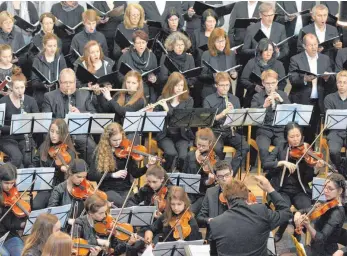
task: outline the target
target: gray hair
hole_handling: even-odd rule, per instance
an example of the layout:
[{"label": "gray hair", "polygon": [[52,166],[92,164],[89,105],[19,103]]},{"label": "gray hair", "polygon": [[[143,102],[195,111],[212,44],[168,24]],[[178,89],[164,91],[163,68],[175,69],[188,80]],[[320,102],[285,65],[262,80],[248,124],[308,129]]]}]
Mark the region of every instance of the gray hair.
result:
[{"label": "gray hair", "polygon": [[275,4],[272,2],[264,2],[260,4],[259,9],[258,9],[260,13],[267,12],[271,10],[273,10],[275,13]]},{"label": "gray hair", "polygon": [[328,8],[326,8],[328,7],[322,4],[317,4],[319,5],[315,5],[312,9],[312,11],[311,11],[313,16],[314,16],[316,15],[316,11],[319,10],[327,10],[325,11],[329,12]]},{"label": "gray hair", "polygon": [[59,75],[59,82],[61,77],[61,76],[65,74],[69,76],[73,76],[76,82],[76,76],[74,70],[73,70],[70,68],[65,68],[62,70],[61,71]]},{"label": "gray hair", "polygon": [[168,51],[173,51],[174,45],[178,40],[180,40],[184,42],[185,47],[184,51],[188,50],[191,46],[191,42],[189,38],[187,36],[180,32],[174,32],[170,34],[165,41],[165,47],[167,50]]}]

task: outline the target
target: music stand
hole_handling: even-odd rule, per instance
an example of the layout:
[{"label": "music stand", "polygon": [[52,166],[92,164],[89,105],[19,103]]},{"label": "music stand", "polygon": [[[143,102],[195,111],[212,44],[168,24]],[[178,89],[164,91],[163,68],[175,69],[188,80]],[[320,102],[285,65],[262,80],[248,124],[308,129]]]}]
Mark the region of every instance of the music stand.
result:
[{"label": "music stand", "polygon": [[126,132],[159,132],[163,131],[165,120],[166,115],[167,117],[167,112],[165,111],[162,111],[158,112],[126,112],[123,124],[124,130]]},{"label": "music stand", "polygon": [[162,256],[166,255],[175,256],[185,256],[185,247],[189,245],[203,245],[204,240],[187,241],[181,240],[177,240],[179,241],[167,242],[160,242],[156,244],[154,249],[153,250],[153,254],[156,256]]},{"label": "music stand", "polygon": [[94,113],[90,118],[91,120],[89,129],[89,133],[92,134],[101,134],[103,133],[106,126],[114,121],[115,116],[114,112],[113,114],[105,113]]},{"label": "music stand", "polygon": [[0,239],[0,247],[3,247],[3,245],[7,238],[10,232],[9,230],[8,232],[3,235]]},{"label": "music stand", "polygon": [[288,124],[290,122],[295,122],[299,124],[301,126],[308,126],[310,121],[313,109],[312,105],[290,104],[278,104],[276,107],[275,114],[273,122],[273,126],[284,126]]},{"label": "music stand", "polygon": [[32,227],[35,222],[37,217],[41,214],[44,213],[48,213],[57,216],[59,220],[61,223],[61,227],[64,228],[68,219],[70,213],[71,207],[71,204],[55,207],[50,207],[43,209],[32,211],[29,216],[26,222],[25,227],[23,232],[23,236],[30,235],[31,233]]},{"label": "music stand", "polygon": [[176,173],[171,173],[169,177],[171,182],[175,185],[178,186],[183,187],[186,193],[195,194],[200,194],[199,188],[200,186],[201,175],[199,174]]},{"label": "music stand", "polygon": [[0,103],[0,126],[4,126],[5,116],[6,107],[6,103],[2,103],[1,105]]},{"label": "music stand", "polygon": [[185,251],[185,255],[188,256],[210,256],[210,245],[206,244],[204,245],[188,245],[184,246]]},{"label": "music stand", "polygon": [[[30,187],[30,189],[28,190],[30,198],[30,203],[32,206],[33,200],[33,192],[44,191],[49,191],[54,188],[53,183],[53,179],[55,171],[55,167],[39,167],[37,168],[31,168],[17,169],[17,175],[16,184],[18,192],[22,192],[26,190]],[[34,181],[35,179],[35,183],[31,183]]]},{"label": "music stand", "polygon": [[[131,206],[133,207],[124,208],[120,216],[119,221],[128,223],[134,226],[135,227],[142,227],[149,226],[153,223],[154,215],[156,211],[156,207],[154,206]],[[110,211],[111,216],[116,217],[118,216],[119,212],[122,209],[118,208],[114,208],[116,209],[111,209],[111,213]]]},{"label": "music stand", "polygon": [[269,237],[267,241],[267,249],[268,255],[275,256],[277,255],[275,243],[274,238],[272,231],[270,231]]},{"label": "music stand", "polygon": [[193,108],[191,109],[175,109],[174,108],[173,113],[169,119],[169,123],[168,126],[171,127],[181,127],[185,128],[192,127],[212,127],[217,113],[217,109],[211,108]]},{"label": "music stand", "polygon": [[321,193],[324,187],[325,182],[326,180],[325,178],[313,177],[312,186],[312,200],[314,201],[318,200],[323,202],[327,201],[326,200],[324,193]]},{"label": "music stand", "polygon": [[345,109],[328,109],[326,112],[325,125],[326,129],[342,130],[346,130],[347,126],[347,110]]},{"label": "music stand", "polygon": [[262,126],[266,115],[266,109],[264,108],[247,108],[245,109],[235,109],[231,110],[231,112],[226,115],[226,120],[225,118],[224,126],[234,127],[237,126]]}]

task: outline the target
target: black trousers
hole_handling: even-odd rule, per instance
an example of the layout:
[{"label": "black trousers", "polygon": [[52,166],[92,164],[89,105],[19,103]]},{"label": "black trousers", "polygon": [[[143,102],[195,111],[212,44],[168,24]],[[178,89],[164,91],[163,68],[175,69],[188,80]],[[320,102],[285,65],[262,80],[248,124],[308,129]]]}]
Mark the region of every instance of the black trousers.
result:
[{"label": "black trousers", "polygon": [[51,191],[39,191],[35,197],[34,196],[33,203],[33,207],[32,205],[33,210],[37,210],[47,208],[50,196],[51,196]]},{"label": "black trousers", "polygon": [[32,158],[34,154],[33,149],[35,146],[34,142],[31,138],[31,152],[25,152],[26,142],[23,138],[23,140],[19,140],[2,138],[1,140],[0,138],[0,150],[10,157],[10,162],[18,168],[27,168],[31,166],[32,164]]},{"label": "black trousers", "polygon": [[91,157],[96,147],[96,143],[95,142],[91,136],[83,135],[73,135],[73,139],[75,144],[75,148],[78,153],[80,153],[79,158],[84,159],[90,167],[91,164],[92,158],[93,157]]},{"label": "black trousers", "polygon": [[256,142],[258,146],[260,157],[261,162],[264,163],[269,154],[269,148],[272,142],[274,146],[279,146],[285,142],[283,130],[282,132],[277,132],[271,127],[259,127],[256,132]]},{"label": "black trousers", "polygon": [[328,140],[329,152],[331,161],[335,166],[340,173],[345,174],[346,172],[343,167],[342,165],[341,154],[341,148],[346,145],[346,137],[342,137],[338,132],[332,131],[331,131],[328,136],[327,138]]},{"label": "black trousers", "polygon": [[319,131],[320,117],[320,109],[318,103],[318,99],[311,99],[310,101],[310,105],[313,105],[313,110],[311,118],[309,125],[304,128],[304,141],[307,143],[311,144],[314,140],[318,131]]},{"label": "black trousers", "polygon": [[[233,137],[231,131],[232,130],[224,130],[221,137],[218,141],[214,149],[216,154],[219,158],[221,160],[225,159],[225,154],[223,153],[223,149],[224,145],[231,146],[235,148],[236,149],[236,153],[231,163],[234,174],[233,173],[234,177],[236,176],[237,172],[240,167],[243,160],[246,156],[249,150],[249,146],[246,141],[245,138],[235,131]],[[219,135],[219,133],[215,131],[215,135],[217,139]]]},{"label": "black trousers", "polygon": [[124,202],[129,191],[130,190],[120,191],[109,190],[105,192],[107,194],[108,200],[109,202],[113,202],[113,203],[116,207],[121,208]]}]

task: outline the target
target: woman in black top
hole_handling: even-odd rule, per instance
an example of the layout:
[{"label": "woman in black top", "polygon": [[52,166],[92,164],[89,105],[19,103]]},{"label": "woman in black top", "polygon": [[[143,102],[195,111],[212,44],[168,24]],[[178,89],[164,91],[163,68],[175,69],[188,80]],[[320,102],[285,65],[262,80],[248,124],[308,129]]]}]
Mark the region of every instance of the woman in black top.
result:
[{"label": "woman in black top", "polygon": [[318,256],[331,256],[338,248],[338,243],[340,235],[345,219],[345,211],[344,209],[346,186],[345,178],[341,174],[335,173],[329,175],[323,188],[324,195],[328,203],[336,202],[336,206],[332,207],[315,221],[314,225],[311,224],[309,218],[311,217],[306,215],[312,208],[302,209],[294,214],[294,221],[297,226],[301,225],[305,227],[310,234],[312,239],[311,242],[311,255]]},{"label": "woman in black top", "polygon": [[13,69],[11,88],[12,92],[8,95],[0,99],[0,103],[6,103],[5,121],[5,125],[0,128],[1,133],[0,146],[0,150],[2,151],[10,157],[12,163],[18,168],[23,167],[27,168],[32,165],[32,151],[35,147],[34,142],[29,134],[21,135],[10,135],[12,115],[14,114],[29,113],[38,113],[39,111],[37,104],[35,99],[25,94],[26,85],[27,81],[20,68],[17,67]]},{"label": "woman in black top", "polygon": [[[26,218],[19,218],[12,212],[14,211],[9,211],[0,224],[0,237],[4,236],[8,231],[9,233],[2,247],[0,247],[0,255],[5,256],[21,256],[24,244],[18,232],[19,230],[23,230],[25,226]],[[0,204],[0,217],[1,219],[10,207],[4,205],[3,193],[8,193],[15,185],[17,177],[17,170],[15,166],[10,163],[6,163],[0,167]]]},{"label": "woman in black top", "polygon": [[106,87],[100,89],[102,94],[97,96],[98,102],[101,108],[103,113],[115,113],[115,121],[119,123],[123,123],[126,112],[135,112],[143,108],[145,104],[145,101],[143,91],[143,84],[141,75],[135,71],[129,71],[126,75],[123,84],[122,88],[130,91],[125,92],[121,92],[117,93],[112,97],[108,88]]},{"label": "woman in black top", "polygon": [[31,231],[31,233],[27,238],[23,249],[22,256],[41,256],[43,248],[49,236],[53,233],[60,231],[61,225],[59,219],[54,215],[46,213],[41,213],[36,219]]},{"label": "woman in black top", "polygon": [[[4,44],[0,44],[0,80],[1,82],[5,80],[7,78],[5,77],[10,77],[12,76],[13,70],[16,66],[12,63],[13,57],[13,53],[10,45]],[[0,91],[0,95],[1,95],[5,96],[9,94],[9,89],[10,87],[8,83],[4,89]]]},{"label": "woman in black top", "polygon": [[[285,70],[283,64],[277,58],[277,53],[275,50],[276,48],[272,41],[268,39],[261,39],[256,49],[256,56],[250,60],[248,62],[244,68],[240,80],[240,84],[242,88],[247,90],[244,101],[244,106],[248,107],[251,105],[251,101],[254,94],[258,92],[264,91],[264,88],[260,82],[252,80],[252,72],[260,77],[263,71],[270,69],[274,70],[278,75],[278,81],[285,77]],[[278,83],[278,90],[284,91],[286,84],[286,78]]]},{"label": "woman in black top", "polygon": [[[88,175],[88,180],[99,182],[103,175],[106,175],[99,188],[106,193],[110,202],[114,203],[117,207],[121,207],[128,192],[131,186],[131,176],[134,178],[138,178],[145,174],[147,167],[139,168],[138,163],[134,160],[130,158],[127,166],[126,167],[127,158],[118,158],[115,154],[115,150],[119,148],[123,139],[126,137],[122,126],[117,123],[111,123],[105,128],[98,145],[94,153],[92,163]],[[149,158],[149,165],[155,164],[156,160],[155,158]]]},{"label": "woman in black top", "polygon": [[[117,65],[117,69],[120,70],[122,63],[128,64],[133,70],[143,73],[155,69],[157,66],[157,60],[155,56],[152,51],[147,48],[148,40],[148,35],[144,31],[138,30],[133,33],[133,38],[134,45],[129,48],[120,58]],[[150,73],[142,78],[144,86],[144,93],[146,100],[150,102],[154,102],[157,98],[157,94],[162,92],[156,75],[154,73]],[[119,71],[118,76],[120,82],[123,82],[125,73],[124,75]]]},{"label": "woman in black top", "polygon": [[[33,61],[32,78],[33,95],[37,102],[40,110],[42,106],[44,99],[44,94],[49,91],[57,89],[58,85],[59,75],[62,70],[67,67],[64,57],[60,53],[58,46],[59,39],[56,35],[51,33],[44,34],[42,41],[42,52],[37,55]],[[38,72],[39,72],[49,81],[55,83],[50,83],[41,78]]]},{"label": "woman in black top", "polygon": [[[134,3],[132,3],[127,5],[124,16],[124,21],[120,24],[117,27],[115,35],[116,35],[118,30],[131,42],[132,40],[133,33],[138,30],[142,30],[148,34],[148,27],[146,23],[145,25],[145,14],[143,9],[141,5]],[[123,54],[130,49],[128,48],[121,49],[121,48],[115,41],[113,52],[113,56],[115,61],[118,62],[119,58]]]},{"label": "woman in black top", "polygon": [[[290,123],[285,127],[284,136],[286,143],[280,145],[274,149],[266,159],[263,165],[264,170],[269,170],[268,176],[272,185],[276,191],[280,193],[289,206],[294,205],[298,210],[307,208],[311,206],[311,197],[312,191],[309,184],[317,174],[323,166],[324,164],[320,159],[314,167],[309,166],[303,159],[298,165],[296,159],[293,159],[290,155],[290,150],[302,145],[303,141],[302,128],[296,123]],[[288,224],[285,224],[280,226],[275,236],[275,242],[278,242],[281,238]]]},{"label": "woman in black top", "polygon": [[[182,170],[185,158],[186,158],[190,141],[193,135],[189,128],[172,128],[166,125],[163,131],[157,134],[156,139],[158,141],[158,145],[164,152],[164,157],[166,161],[164,164],[164,169],[168,171],[172,171],[175,165],[179,171]],[[177,72],[173,72],[170,76],[164,88],[161,96],[159,99],[160,105],[154,109],[157,111],[166,111],[169,119],[173,116],[174,109],[189,109],[193,108],[194,102],[190,96],[186,80],[183,75]],[[183,91],[187,91],[167,102],[165,101],[161,101],[161,99],[165,99],[183,92]]]}]

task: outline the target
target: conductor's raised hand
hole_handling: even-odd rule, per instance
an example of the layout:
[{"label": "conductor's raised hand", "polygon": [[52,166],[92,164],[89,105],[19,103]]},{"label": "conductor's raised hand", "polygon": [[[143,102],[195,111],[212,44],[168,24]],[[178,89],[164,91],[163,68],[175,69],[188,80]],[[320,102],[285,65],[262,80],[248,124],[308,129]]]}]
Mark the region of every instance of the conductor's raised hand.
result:
[{"label": "conductor's raised hand", "polygon": [[258,175],[253,177],[256,179],[257,183],[258,186],[264,191],[268,193],[270,193],[274,191],[274,189],[267,178],[264,176]]}]

